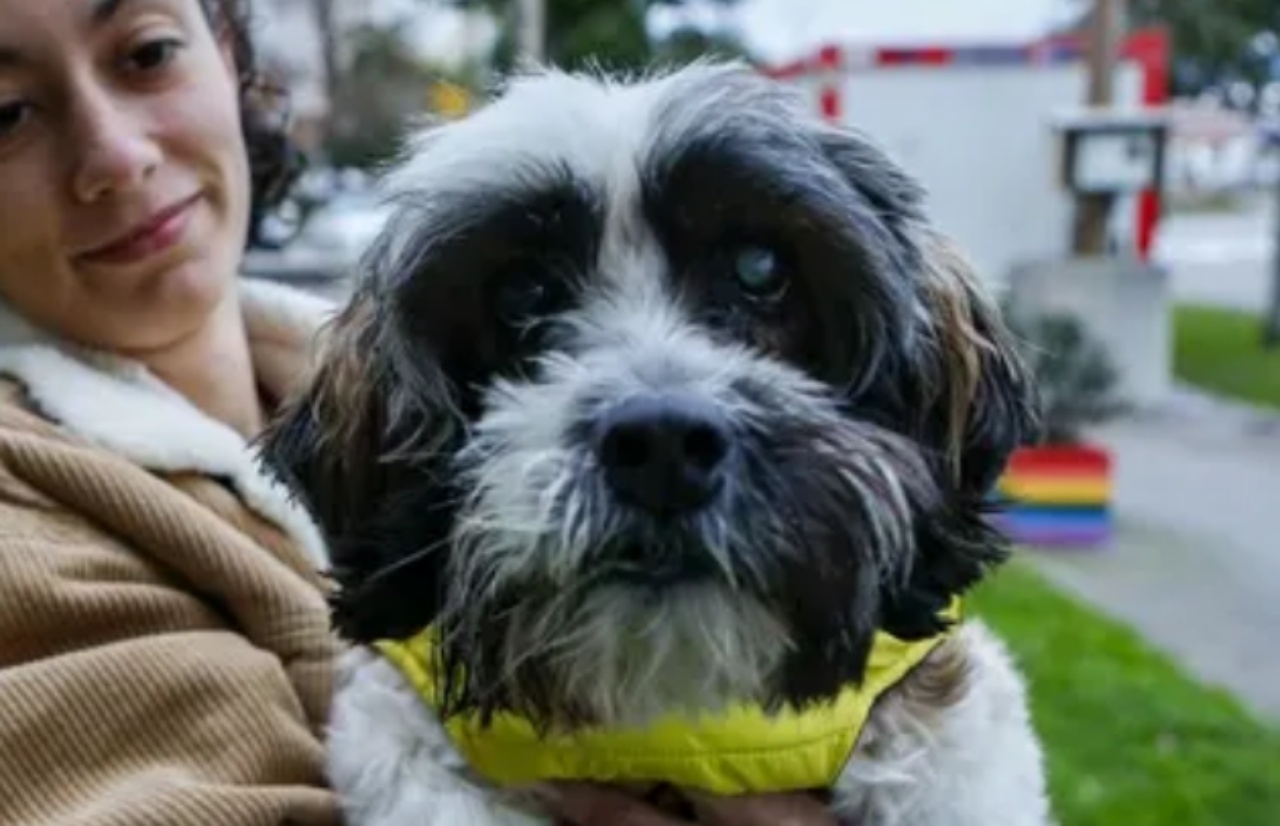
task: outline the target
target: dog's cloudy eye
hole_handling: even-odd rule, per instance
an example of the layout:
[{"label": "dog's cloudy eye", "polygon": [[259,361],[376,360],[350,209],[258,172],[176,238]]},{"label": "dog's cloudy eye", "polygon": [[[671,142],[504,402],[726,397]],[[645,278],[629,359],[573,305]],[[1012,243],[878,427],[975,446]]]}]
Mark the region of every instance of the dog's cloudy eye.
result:
[{"label": "dog's cloudy eye", "polygon": [[740,288],[753,299],[768,301],[777,300],[785,293],[789,280],[776,252],[766,247],[752,245],[742,247],[735,252],[733,263],[734,276]]}]

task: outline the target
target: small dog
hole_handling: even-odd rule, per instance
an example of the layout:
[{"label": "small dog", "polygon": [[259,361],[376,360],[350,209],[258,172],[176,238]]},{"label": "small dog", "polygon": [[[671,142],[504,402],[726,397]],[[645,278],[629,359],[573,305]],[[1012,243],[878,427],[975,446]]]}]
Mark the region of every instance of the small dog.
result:
[{"label": "small dog", "polygon": [[330,326],[316,374],[264,437],[264,458],[312,511],[332,545],[335,627],[355,645],[344,661],[332,716],[330,776],[357,826],[544,823],[519,787],[562,777],[702,787],[720,793],[821,788],[836,811],[861,825],[1042,826],[1050,822],[1040,753],[1019,677],[1003,647],[979,622],[956,622],[957,599],[1008,552],[985,518],[987,496],[1012,451],[1039,428],[1034,390],[998,314],[961,258],[927,221],[920,187],[863,137],[817,118],[794,93],[740,65],[704,63],[639,78],[613,79],[544,70],[517,77],[499,97],[466,119],[421,132],[384,182],[396,213],[366,259],[355,296]]}]

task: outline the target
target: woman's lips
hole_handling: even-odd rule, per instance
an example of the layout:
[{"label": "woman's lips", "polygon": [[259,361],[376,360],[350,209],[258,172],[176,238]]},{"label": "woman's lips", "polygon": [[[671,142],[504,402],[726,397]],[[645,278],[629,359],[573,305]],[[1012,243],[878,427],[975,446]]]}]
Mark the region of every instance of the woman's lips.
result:
[{"label": "woman's lips", "polygon": [[194,196],[162,210],[116,239],[79,255],[80,259],[89,263],[119,265],[138,263],[174,247],[182,240],[193,208],[200,196]]}]

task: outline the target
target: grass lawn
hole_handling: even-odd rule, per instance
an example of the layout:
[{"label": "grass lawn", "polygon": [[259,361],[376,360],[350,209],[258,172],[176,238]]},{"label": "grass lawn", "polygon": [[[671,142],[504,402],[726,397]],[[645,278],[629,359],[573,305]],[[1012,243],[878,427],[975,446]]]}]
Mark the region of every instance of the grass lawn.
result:
[{"label": "grass lawn", "polygon": [[[1178,377],[1207,391],[1261,405],[1280,408],[1280,350],[1264,351],[1260,345],[1261,323],[1257,316],[1246,312],[1193,305],[1183,305],[1174,309],[1174,369]],[[1280,813],[1275,821],[1280,825]]]},{"label": "grass lawn", "polygon": [[1280,822],[1280,729],[1267,729],[1226,695],[1193,682],[1164,656],[1150,649],[1131,631],[1052,589],[1024,562],[1013,562],[974,594],[971,607],[1005,638],[1029,678],[1034,722],[1046,745],[1055,808],[1062,826],[1277,826]]}]

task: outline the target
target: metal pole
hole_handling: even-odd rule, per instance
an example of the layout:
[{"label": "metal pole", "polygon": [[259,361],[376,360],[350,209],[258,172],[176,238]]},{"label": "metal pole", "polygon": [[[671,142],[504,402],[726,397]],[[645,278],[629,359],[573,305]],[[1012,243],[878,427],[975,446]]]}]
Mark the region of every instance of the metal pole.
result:
[{"label": "metal pole", "polygon": [[517,0],[516,6],[517,40],[517,61],[523,63],[537,64],[544,62],[545,54],[546,11],[545,0]]},{"label": "metal pole", "polygon": [[[1280,177],[1278,175],[1274,194],[1273,217],[1275,224],[1275,244],[1272,255],[1272,267],[1271,292],[1269,304],[1264,321],[1263,342],[1267,349],[1280,348]],[[1280,140],[1276,146],[1276,152],[1280,156]]]},{"label": "metal pole", "polygon": [[[1087,32],[1087,71],[1088,81],[1086,103],[1092,107],[1108,107],[1114,102],[1114,79],[1122,20],[1122,0],[1095,0]],[[1107,194],[1082,194],[1077,198],[1073,238],[1073,249],[1076,255],[1085,256],[1100,255],[1106,252],[1108,223],[1113,199]]]}]

